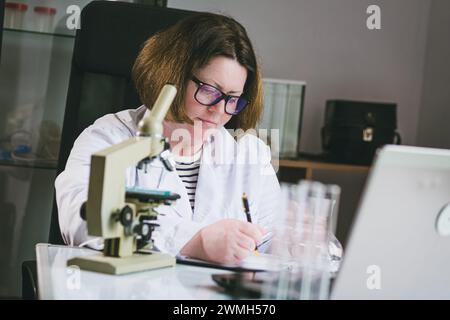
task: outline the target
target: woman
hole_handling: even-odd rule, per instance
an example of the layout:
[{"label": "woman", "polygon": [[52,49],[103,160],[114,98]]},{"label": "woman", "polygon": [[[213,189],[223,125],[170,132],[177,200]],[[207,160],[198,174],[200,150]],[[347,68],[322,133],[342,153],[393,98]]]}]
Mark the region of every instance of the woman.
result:
[{"label": "woman", "polygon": [[[261,241],[264,234],[269,231],[274,220],[279,186],[275,173],[270,163],[270,149],[260,140],[252,134],[241,134],[236,140],[223,126],[232,119],[243,130],[254,128],[262,113],[261,77],[253,48],[244,28],[232,18],[210,13],[199,13],[184,19],[174,26],[151,37],[145,44],[136,60],[133,70],[133,77],[137,90],[144,105],[138,108],[104,116],[82,132],[75,142],[65,169],[57,178],[55,184],[61,231],[66,242],[71,245],[79,245],[88,240],[93,247],[101,247],[101,242],[93,243],[87,234],[85,222],[80,219],[79,212],[82,203],[86,201],[89,176],[90,157],[94,153],[136,135],[138,123],[153,104],[164,84],[171,83],[176,85],[178,93],[163,124],[165,137],[169,139],[177,170],[172,172],[164,171],[162,164],[156,159],[148,169],[129,168],[126,173],[127,186],[169,190],[182,196],[173,206],[162,206],[157,209],[160,228],[153,233],[154,245],[160,250],[174,255],[179,254],[221,263],[237,263],[250,254]],[[247,222],[242,203],[242,193],[248,194],[252,223]]]}]

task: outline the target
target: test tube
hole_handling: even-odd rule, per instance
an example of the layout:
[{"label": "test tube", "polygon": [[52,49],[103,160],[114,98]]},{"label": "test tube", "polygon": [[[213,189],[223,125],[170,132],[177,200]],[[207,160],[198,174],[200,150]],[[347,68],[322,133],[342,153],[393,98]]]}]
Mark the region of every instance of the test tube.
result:
[{"label": "test tube", "polygon": [[21,29],[23,26],[23,22],[25,14],[28,9],[28,5],[22,3],[10,2],[6,2],[5,4],[4,21],[4,28],[17,29]]},{"label": "test tube", "polygon": [[34,6],[35,17],[34,15],[35,23],[35,30],[39,32],[44,32],[49,33],[53,32],[54,21],[54,17],[56,13],[57,12],[55,8],[42,6],[36,6],[35,8]]}]

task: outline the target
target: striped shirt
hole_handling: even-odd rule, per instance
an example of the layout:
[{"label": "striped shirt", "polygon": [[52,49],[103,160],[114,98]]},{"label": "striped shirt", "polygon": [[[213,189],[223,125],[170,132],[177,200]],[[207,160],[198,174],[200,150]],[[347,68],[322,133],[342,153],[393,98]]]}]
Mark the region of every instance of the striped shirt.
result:
[{"label": "striped shirt", "polygon": [[201,150],[192,156],[174,156],[176,164],[177,173],[183,182],[185,186],[192,211],[194,211],[195,203],[195,196],[200,166],[200,162],[201,158],[202,150]]}]

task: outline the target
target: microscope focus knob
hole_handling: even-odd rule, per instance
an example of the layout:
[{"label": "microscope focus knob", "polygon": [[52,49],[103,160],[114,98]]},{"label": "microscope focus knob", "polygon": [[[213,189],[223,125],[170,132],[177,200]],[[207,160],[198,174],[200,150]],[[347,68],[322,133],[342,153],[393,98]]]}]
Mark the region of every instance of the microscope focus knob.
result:
[{"label": "microscope focus knob", "polygon": [[127,205],[121,210],[120,215],[120,220],[121,224],[125,227],[127,227],[131,226],[133,219],[133,210]]},{"label": "microscope focus knob", "polygon": [[144,239],[149,239],[151,235],[151,230],[150,226],[146,223],[140,223],[134,228],[134,232],[141,236]]},{"label": "microscope focus knob", "polygon": [[88,214],[86,212],[87,202],[83,202],[81,207],[80,210],[80,216],[82,219],[82,220],[86,221],[87,219],[86,215]]}]

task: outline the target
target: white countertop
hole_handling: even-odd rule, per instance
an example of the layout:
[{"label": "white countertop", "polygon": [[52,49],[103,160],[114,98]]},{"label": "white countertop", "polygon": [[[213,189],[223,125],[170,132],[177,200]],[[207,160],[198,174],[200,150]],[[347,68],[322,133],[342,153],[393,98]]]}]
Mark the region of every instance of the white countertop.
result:
[{"label": "white countertop", "polygon": [[95,254],[99,252],[90,249],[46,244],[37,244],[36,248],[38,281],[38,293],[40,299],[161,299],[167,300],[180,299],[210,300],[215,299],[232,299],[211,278],[212,274],[227,273],[231,271],[217,269],[183,265],[124,275],[111,275],[81,270],[76,267],[67,267],[67,260],[74,257]]}]

